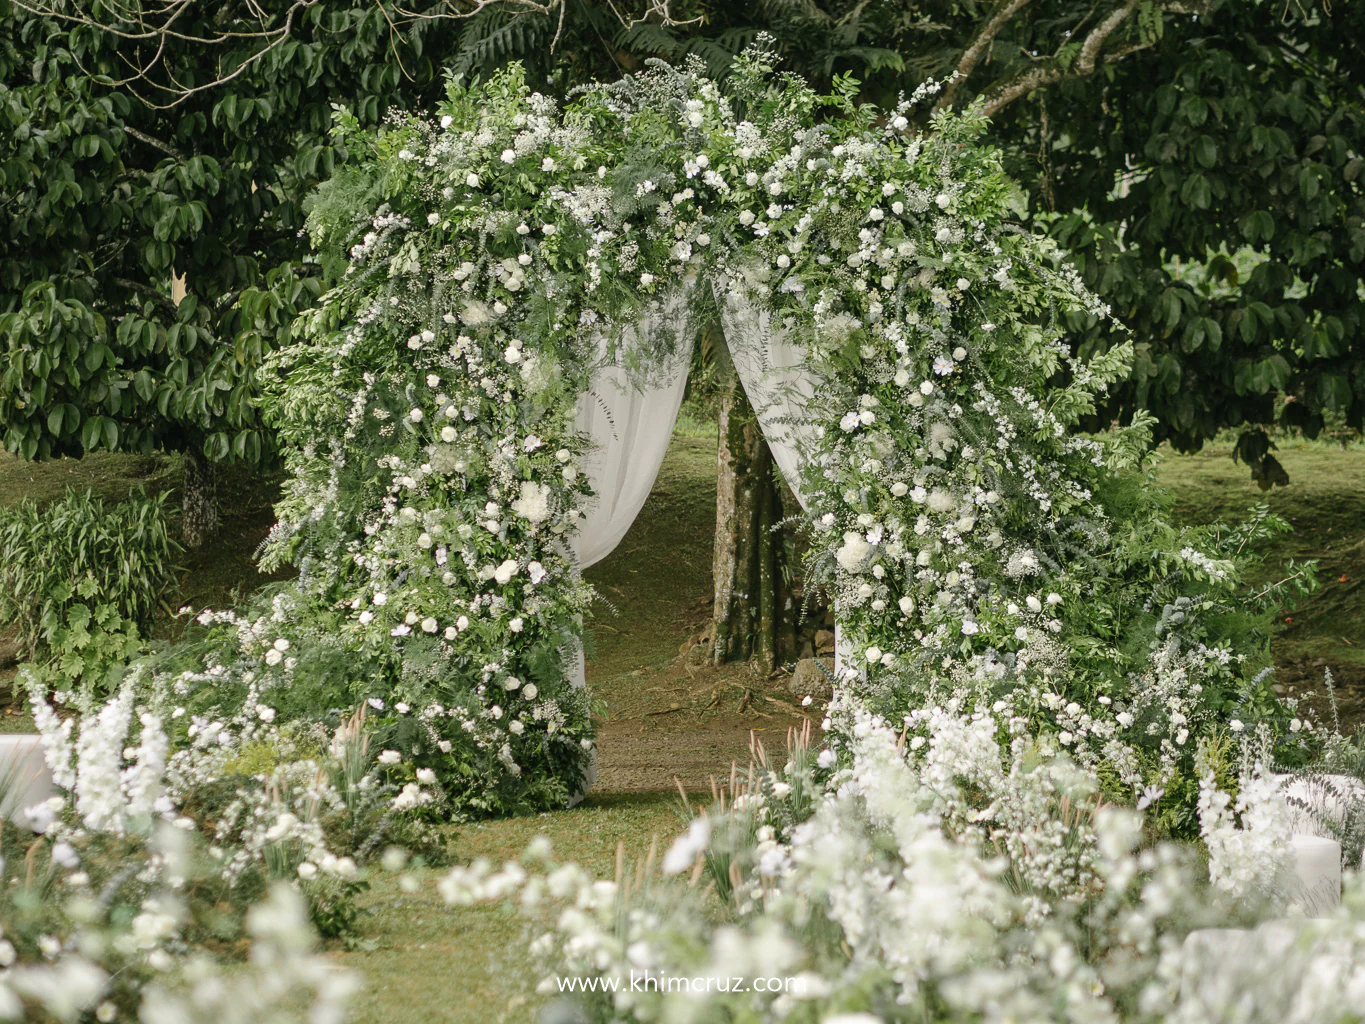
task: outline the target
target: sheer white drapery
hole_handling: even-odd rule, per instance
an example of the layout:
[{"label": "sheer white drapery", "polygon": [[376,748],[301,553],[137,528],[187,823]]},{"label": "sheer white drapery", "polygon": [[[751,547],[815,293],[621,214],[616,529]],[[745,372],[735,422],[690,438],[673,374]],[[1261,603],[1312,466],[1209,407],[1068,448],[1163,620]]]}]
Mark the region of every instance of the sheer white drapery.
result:
[{"label": "sheer white drapery", "polygon": [[[791,332],[773,321],[770,310],[761,301],[739,289],[719,294],[722,325],[733,363],[779,470],[799,502],[805,507],[800,468],[800,452],[816,431],[808,410],[821,382],[806,364],[806,349],[794,340]],[[837,619],[835,625],[835,673],[840,674],[844,665],[856,665]]]},{"label": "sheer white drapery", "polygon": [[791,332],[773,323],[771,313],[761,302],[752,300],[741,292],[729,291],[720,296],[721,322],[732,361],[780,472],[800,503],[805,507],[799,463],[801,446],[812,437],[815,427],[809,420],[807,410],[819,384],[805,364],[806,349],[793,339]]},{"label": "sheer white drapery", "polygon": [[[691,354],[691,338],[679,344],[666,364],[651,371],[646,380],[636,380],[620,360],[595,372],[591,388],[578,397],[576,428],[590,437],[592,444],[582,466],[595,493],[571,542],[583,569],[608,556],[620,543],[648,497],[669,444],[684,393]],[[625,336],[617,351],[628,354],[641,333],[653,328],[652,318],[643,318],[639,326]],[[580,648],[570,669],[570,683],[575,686],[585,686],[585,661]],[[595,750],[582,791],[573,802],[580,801],[596,781],[597,765]],[[675,315],[679,307],[670,304],[666,314]]]},{"label": "sheer white drapery", "polygon": [[576,421],[578,429],[591,437],[593,447],[584,459],[584,469],[595,493],[574,540],[581,568],[586,568],[605,558],[619,544],[649,495],[669,444],[685,389],[692,345],[682,344],[662,370],[644,383],[632,382],[629,371],[619,365],[604,367],[595,375],[592,388],[579,397]]}]

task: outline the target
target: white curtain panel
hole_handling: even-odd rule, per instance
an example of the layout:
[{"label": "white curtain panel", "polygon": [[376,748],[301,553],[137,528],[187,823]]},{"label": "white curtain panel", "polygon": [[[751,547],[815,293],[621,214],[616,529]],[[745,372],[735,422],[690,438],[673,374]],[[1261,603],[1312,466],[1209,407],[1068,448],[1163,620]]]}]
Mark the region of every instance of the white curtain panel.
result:
[{"label": "white curtain panel", "polygon": [[685,389],[689,351],[678,358],[679,366],[656,386],[632,384],[628,370],[615,365],[599,371],[590,390],[579,396],[576,420],[577,428],[591,437],[594,446],[584,459],[584,468],[594,492],[574,541],[582,569],[603,560],[619,545],[649,495],[667,449]]},{"label": "white curtain panel", "polygon": [[[643,381],[623,365],[632,348],[654,325],[654,318],[645,317],[634,331],[628,332],[616,350],[624,357],[597,370],[590,389],[578,397],[576,427],[591,438],[592,447],[584,460],[584,470],[595,493],[571,543],[584,569],[606,558],[620,544],[651,491],[671,439],[687,381],[692,345],[681,318],[669,325],[678,328],[684,340],[664,366],[653,369]],[[570,683],[575,686],[585,686],[585,665],[581,649],[570,668]],[[570,804],[578,804],[594,784],[598,773],[595,749],[583,789]],[[675,299],[660,316],[685,317],[685,304]]]},{"label": "white curtain panel", "polygon": [[[813,438],[816,427],[810,418],[809,406],[821,382],[805,364],[806,351],[789,330],[774,322],[764,303],[741,289],[730,289],[719,295],[723,333],[738,375],[781,473],[799,502],[805,507],[800,470],[800,450]],[[835,625],[835,672],[838,677],[846,665],[857,666],[838,621]]]},{"label": "white curtain panel", "polygon": [[812,438],[815,428],[809,419],[808,407],[820,384],[805,365],[805,350],[786,329],[773,323],[771,314],[761,301],[752,299],[741,291],[726,291],[720,298],[722,329],[738,375],[778,467],[791,490],[803,507],[806,503],[801,487],[800,448]]},{"label": "white curtain panel", "polygon": [[[578,398],[576,427],[591,437],[593,446],[583,464],[595,495],[587,509],[574,542],[582,569],[601,561],[619,545],[650,493],[670,441],[685,389],[691,353],[691,338],[679,344],[672,358],[645,381],[633,380],[631,372],[619,364],[602,367],[594,376],[592,387]],[[638,331],[649,331],[652,325],[651,318],[643,318]],[[629,351],[632,339],[628,337],[621,347],[623,354]]]}]

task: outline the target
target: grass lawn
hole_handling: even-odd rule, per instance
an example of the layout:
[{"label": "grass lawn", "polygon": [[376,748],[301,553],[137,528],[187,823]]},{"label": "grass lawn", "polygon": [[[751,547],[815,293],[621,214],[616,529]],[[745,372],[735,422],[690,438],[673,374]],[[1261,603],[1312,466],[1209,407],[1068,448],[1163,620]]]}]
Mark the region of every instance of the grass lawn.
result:
[{"label": "grass lawn", "polygon": [[1318,559],[1321,589],[1283,617],[1273,644],[1277,683],[1286,692],[1318,691],[1313,704],[1328,714],[1323,685],[1324,671],[1330,669],[1334,677],[1338,706],[1343,723],[1357,725],[1365,721],[1365,593],[1361,589],[1365,576],[1365,444],[1287,442],[1276,454],[1290,475],[1291,485],[1262,493],[1249,478],[1247,467],[1232,462],[1230,446],[1211,446],[1189,457],[1165,453],[1157,479],[1172,492],[1176,517],[1195,524],[1243,517],[1249,507],[1263,502],[1293,525],[1294,531],[1278,538],[1269,549],[1267,583],[1281,579],[1280,568],[1285,558]]},{"label": "grass lawn", "polygon": [[[662,846],[681,828],[680,806],[671,779],[680,775],[693,793],[705,789],[707,774],[725,774],[732,760],[746,761],[750,732],[780,750],[787,727],[800,721],[801,710],[777,681],[754,679],[743,666],[719,670],[688,664],[678,651],[709,619],[715,468],[714,427],[691,425],[676,436],[649,502],[615,554],[587,573],[603,597],[589,630],[588,680],[609,709],[599,737],[601,775],[598,788],[581,807],[534,817],[453,825],[452,853],[462,861],[485,855],[497,862],[516,856],[538,832],[551,837],[560,858],[575,860],[605,877],[613,876],[618,842],[632,865],[657,835]],[[1283,621],[1274,647],[1281,686],[1320,689],[1325,667],[1335,675],[1344,719],[1365,722],[1365,621],[1360,614],[1365,565],[1365,445],[1287,444],[1278,454],[1293,482],[1286,488],[1262,494],[1222,445],[1189,457],[1163,453],[1157,479],[1171,491],[1175,514],[1189,523],[1239,517],[1262,501],[1295,524],[1296,532],[1276,541],[1268,572],[1287,556],[1319,558],[1324,588]],[[535,996],[536,973],[525,952],[537,930],[513,907],[447,908],[435,888],[441,870],[415,871],[416,891],[402,891],[396,878],[375,869],[359,943],[330,955],[365,979],[353,1019],[364,1024],[451,1022],[474,1024],[533,1020],[544,997]],[[234,590],[260,582],[250,559],[269,525],[273,486],[230,474],[223,483],[225,531],[208,549],[188,559],[180,593],[171,602],[224,605]],[[55,497],[67,483],[118,499],[139,485],[151,490],[176,487],[180,470],[175,459],[105,456],[33,466],[0,456],[0,503]],[[17,702],[0,719],[0,730],[29,727]],[[0,677],[0,707],[3,703],[10,667]]]}]

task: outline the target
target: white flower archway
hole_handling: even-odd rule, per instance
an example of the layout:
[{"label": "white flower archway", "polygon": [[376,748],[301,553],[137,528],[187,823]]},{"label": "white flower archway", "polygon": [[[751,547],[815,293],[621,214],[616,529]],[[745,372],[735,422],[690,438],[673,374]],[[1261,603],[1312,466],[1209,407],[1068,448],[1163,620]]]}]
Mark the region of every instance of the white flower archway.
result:
[{"label": "white flower archway", "polygon": [[[438,777],[462,810],[491,813],[560,805],[581,794],[593,744],[577,640],[591,599],[580,572],[619,542],[652,486],[681,398],[697,311],[715,309],[777,460],[817,536],[806,574],[830,592],[848,653],[828,727],[859,707],[917,729],[917,711],[940,703],[988,708],[1051,750],[1065,750],[1118,793],[1167,788],[1171,810],[1194,806],[1196,740],[1233,713],[1277,731],[1279,705],[1231,649],[1247,632],[1232,555],[1213,535],[1172,531],[1140,479],[1148,441],[1145,421],[1089,438],[1072,432],[1127,367],[1129,346],[1078,354],[1065,342],[1069,322],[1107,315],[1054,248],[1019,219],[1024,207],[973,115],[936,115],[925,132],[908,122],[916,96],[889,113],[853,104],[849,87],[823,98],[754,51],[738,62],[725,94],[696,70],[663,68],[585,93],[564,111],[527,88],[516,68],[474,89],[455,86],[436,120],[401,116],[368,134],[342,116],[336,129],[352,160],[318,195],[309,225],[321,259],[340,281],[265,375],[292,478],[264,566],[296,562],[302,579],[267,625],[230,653],[251,663],[251,689],[324,690],[334,702],[370,700],[377,728]],[[274,635],[347,653],[349,671],[340,681],[250,660]]]}]

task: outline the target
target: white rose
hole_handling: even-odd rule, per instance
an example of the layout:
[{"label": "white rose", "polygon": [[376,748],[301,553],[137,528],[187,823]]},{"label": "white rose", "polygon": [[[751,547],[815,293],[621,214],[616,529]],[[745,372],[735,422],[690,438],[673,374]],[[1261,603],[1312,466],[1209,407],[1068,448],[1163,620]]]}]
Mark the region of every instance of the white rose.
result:
[{"label": "white rose", "polygon": [[845,532],[844,537],[844,543],[836,552],[836,559],[841,568],[849,572],[855,572],[860,568],[870,552],[870,546],[866,540],[861,534],[854,532]]},{"label": "white rose", "polygon": [[869,664],[879,663],[884,655],[881,649],[874,645],[867,648],[865,654],[866,659]]},{"label": "white rose", "polygon": [[519,568],[519,564],[514,560],[508,559],[501,563],[496,569],[494,573],[494,579],[500,584],[505,586],[517,572]]}]

